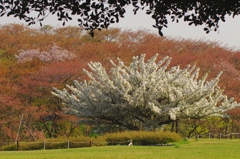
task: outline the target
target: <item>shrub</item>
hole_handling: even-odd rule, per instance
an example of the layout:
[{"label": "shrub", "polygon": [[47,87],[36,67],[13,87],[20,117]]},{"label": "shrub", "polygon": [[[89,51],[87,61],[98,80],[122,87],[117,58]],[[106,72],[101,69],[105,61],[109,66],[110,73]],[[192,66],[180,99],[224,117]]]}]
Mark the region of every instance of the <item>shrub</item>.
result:
[{"label": "shrub", "polygon": [[67,141],[63,142],[45,142],[45,149],[62,149],[67,148]]},{"label": "shrub", "polygon": [[181,136],[175,133],[170,132],[156,131],[158,132],[144,131],[127,131],[125,132],[121,132],[117,133],[107,134],[105,136],[107,142],[111,144],[118,143],[123,143],[128,141],[133,140],[134,145],[149,145],[164,144],[181,140]]},{"label": "shrub", "polygon": [[[43,149],[43,142],[20,142],[19,146],[19,150],[38,150]],[[15,151],[17,150],[17,146],[14,142],[14,144],[6,145],[1,147],[1,150],[8,151]]]},{"label": "shrub", "polygon": [[16,144],[9,144],[11,145],[6,145],[1,147],[1,150],[4,151],[13,151],[17,150]]},{"label": "shrub", "polygon": [[[34,142],[20,142],[19,146],[19,150],[37,150],[44,149],[44,142],[45,144],[45,149],[59,149],[68,148],[68,143],[70,148],[76,148],[83,147],[96,146],[117,145],[127,145],[132,141],[133,141],[133,145],[152,145],[165,144],[179,141],[181,140],[181,136],[175,133],[170,132],[166,131],[165,132],[161,131],[154,132],[148,131],[125,131],[127,132],[110,133],[94,138],[81,136],[77,138],[73,138],[65,139],[64,138],[48,139],[46,141],[42,142],[38,141]],[[12,151],[17,150],[17,148],[16,144],[13,144],[1,147],[1,150],[8,151]]]}]

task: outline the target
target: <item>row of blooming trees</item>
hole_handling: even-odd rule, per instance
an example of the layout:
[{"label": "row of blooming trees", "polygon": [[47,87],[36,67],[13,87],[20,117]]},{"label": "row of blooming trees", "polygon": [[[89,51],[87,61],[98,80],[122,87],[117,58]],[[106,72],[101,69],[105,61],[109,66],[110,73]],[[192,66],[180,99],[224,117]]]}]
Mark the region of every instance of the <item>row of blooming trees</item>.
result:
[{"label": "row of blooming trees", "polygon": [[[0,118],[0,140],[15,140],[22,114],[23,114],[23,120],[19,135],[19,139],[24,140],[34,140],[31,133],[37,138],[48,137],[62,137],[75,136],[81,134],[85,134],[85,131],[91,131],[91,127],[81,125],[87,122],[78,122],[78,117],[65,114],[62,110],[65,106],[61,104],[61,100],[51,94],[52,86],[61,89],[67,84],[73,86],[73,80],[83,81],[84,79],[89,80],[89,77],[81,70],[84,68],[91,72],[91,69],[87,66],[90,61],[100,62],[108,73],[113,66],[108,59],[116,59],[118,56],[124,63],[128,67],[133,56],[141,56],[142,52],[146,54],[146,60],[158,53],[158,60],[167,56],[173,58],[166,71],[172,67],[179,65],[179,68],[186,68],[188,64],[194,66],[195,63],[200,68],[199,77],[203,77],[204,72],[210,72],[206,80],[215,79],[221,70],[225,70],[221,76],[218,84],[223,89],[225,94],[239,101],[239,90],[240,84],[239,79],[239,53],[232,52],[218,46],[218,44],[204,41],[180,40],[159,37],[144,30],[133,31],[129,30],[121,30],[117,28],[95,32],[94,39],[80,28],[76,27],[70,27],[56,28],[48,26],[38,29],[16,24],[0,25],[0,109],[1,113]],[[179,132],[183,134],[189,134],[181,130],[188,130],[190,132],[197,126],[197,128],[192,134],[198,131],[202,131],[205,122],[208,124],[208,119],[204,121],[196,119],[192,120],[185,119],[175,121],[179,126]],[[238,118],[239,112],[234,109],[229,113],[231,117],[228,123],[224,124],[228,127],[228,132],[235,132],[239,130]],[[45,55],[52,55],[64,53],[69,53],[75,57],[71,58],[64,58],[61,60],[46,60],[49,56],[42,58],[42,52],[51,52],[53,46],[57,46],[59,52],[54,52]],[[222,132],[224,126],[220,127],[220,122],[216,122],[210,127],[204,127],[206,131]],[[35,56],[29,59],[28,52],[32,50],[40,50]],[[144,122],[140,121],[135,124],[137,129],[144,129]],[[21,60],[17,58],[21,53],[27,56],[22,56]],[[170,130],[171,126],[166,125],[165,128]],[[116,130],[124,128],[119,125]],[[109,121],[104,120],[108,125]],[[202,129],[200,130],[199,122]],[[189,126],[187,129],[182,128]],[[152,117],[155,121],[155,116]],[[115,98],[118,97],[111,95]]]}]

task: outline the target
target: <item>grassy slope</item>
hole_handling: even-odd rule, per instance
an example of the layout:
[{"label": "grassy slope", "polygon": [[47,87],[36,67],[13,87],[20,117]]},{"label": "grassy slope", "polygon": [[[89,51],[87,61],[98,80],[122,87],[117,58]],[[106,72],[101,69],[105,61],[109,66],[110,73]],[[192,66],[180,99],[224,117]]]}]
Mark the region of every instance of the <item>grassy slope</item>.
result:
[{"label": "grassy slope", "polygon": [[70,149],[48,150],[31,151],[13,152],[6,151],[0,152],[0,159],[54,159],[74,159],[78,158],[85,159],[238,159],[240,155],[239,146],[240,148],[240,140],[236,140],[224,139],[221,140],[217,139],[201,139],[197,141],[191,140],[190,139],[190,143],[185,144],[181,144],[177,146],[136,146],[130,147],[124,146],[102,147],[98,147],[75,149]]}]

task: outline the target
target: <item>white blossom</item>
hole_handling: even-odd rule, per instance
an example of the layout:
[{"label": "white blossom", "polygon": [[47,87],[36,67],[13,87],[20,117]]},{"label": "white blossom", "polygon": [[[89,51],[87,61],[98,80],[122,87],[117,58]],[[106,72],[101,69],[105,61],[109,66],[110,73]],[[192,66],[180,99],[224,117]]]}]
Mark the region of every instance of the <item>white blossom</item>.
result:
[{"label": "white blossom", "polygon": [[62,61],[67,59],[71,59],[75,57],[75,55],[67,50],[60,48],[58,45],[54,44],[53,45],[53,46],[48,48],[47,51],[41,51],[38,49],[26,50],[28,51],[22,50],[20,51],[19,55],[15,55],[16,59],[17,57],[18,62],[24,62],[33,60],[34,58],[39,59],[39,60],[44,62],[57,61]]},{"label": "white blossom", "polygon": [[223,92],[217,84],[222,73],[221,71],[218,76],[210,81],[206,81],[208,72],[202,78],[198,79],[200,69],[189,65],[183,69],[177,66],[167,69],[171,61],[171,57],[166,57],[156,63],[157,58],[157,54],[146,62],[144,54],[139,57],[135,56],[128,67],[118,57],[118,65],[111,60],[112,67],[109,72],[103,67],[101,63],[95,62],[90,62],[89,67],[91,71],[84,70],[90,80],[81,82],[74,81],[74,86],[67,86],[68,90],[64,89],[62,91],[55,88],[53,94],[63,100],[65,105],[70,109],[78,110],[75,113],[82,119],[87,119],[114,124],[120,125],[130,129],[137,129],[141,126],[147,128],[168,123],[172,121],[184,118],[202,118],[213,115],[219,116],[223,116],[226,111],[240,105],[232,99],[228,99],[227,96],[222,94]]}]

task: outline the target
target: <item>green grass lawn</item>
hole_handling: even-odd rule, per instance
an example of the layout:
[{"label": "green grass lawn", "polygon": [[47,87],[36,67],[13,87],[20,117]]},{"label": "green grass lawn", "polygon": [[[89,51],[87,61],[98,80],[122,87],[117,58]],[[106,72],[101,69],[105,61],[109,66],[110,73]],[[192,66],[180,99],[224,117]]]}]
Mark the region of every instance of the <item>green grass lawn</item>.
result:
[{"label": "green grass lawn", "polygon": [[83,148],[69,149],[48,150],[26,151],[0,151],[0,159],[240,159],[240,139],[220,139],[199,139],[198,141],[192,140],[188,140],[191,142],[185,143],[179,143],[174,146],[134,146],[130,147],[126,146],[111,146]]}]

